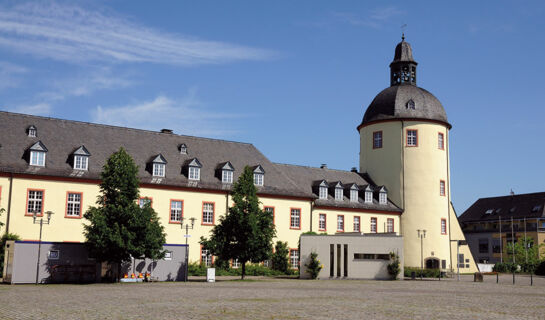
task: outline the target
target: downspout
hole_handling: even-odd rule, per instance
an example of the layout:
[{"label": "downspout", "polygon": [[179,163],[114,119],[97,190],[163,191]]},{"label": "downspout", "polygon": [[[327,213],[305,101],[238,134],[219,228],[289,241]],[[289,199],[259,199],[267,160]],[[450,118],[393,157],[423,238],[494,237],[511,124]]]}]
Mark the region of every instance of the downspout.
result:
[{"label": "downspout", "polygon": [[[448,200],[447,206],[449,207],[447,208],[448,218],[447,216],[448,226],[449,246],[450,260],[451,270],[455,270],[453,269],[452,252],[452,247],[451,236],[452,238],[451,227],[450,210],[451,204],[450,183],[449,156],[449,152],[450,144],[449,135],[450,131],[447,127],[446,136],[446,155],[447,169],[446,167],[447,172]],[[457,255],[456,259],[457,265],[459,257]],[[458,243],[456,243],[456,244],[458,248]]]},{"label": "downspout", "polygon": [[6,229],[5,234],[9,233],[10,220],[11,206],[12,195],[13,177],[13,173],[10,173],[10,185],[8,197],[8,203],[6,221]]},{"label": "downspout", "polygon": [[[402,197],[402,204],[403,214],[405,211],[405,170],[404,149],[405,151],[404,142],[404,122],[402,119],[401,124],[401,151],[402,160],[402,188],[403,192]],[[400,222],[400,234],[403,235],[403,226],[402,219],[401,216],[399,220]]]},{"label": "downspout", "polygon": [[315,201],[311,200],[310,205],[310,232],[314,231],[313,230],[312,228],[313,228],[312,220],[313,214],[313,208],[314,202]]}]

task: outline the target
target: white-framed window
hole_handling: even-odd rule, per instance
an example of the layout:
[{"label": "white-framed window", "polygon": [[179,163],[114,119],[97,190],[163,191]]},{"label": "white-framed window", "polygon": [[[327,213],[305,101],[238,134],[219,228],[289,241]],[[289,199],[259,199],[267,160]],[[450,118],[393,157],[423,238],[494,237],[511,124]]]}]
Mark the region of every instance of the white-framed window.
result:
[{"label": "white-framed window", "polygon": [[29,190],[28,193],[27,214],[28,215],[32,215],[36,211],[39,216],[42,212],[43,200],[43,191],[39,190]]},{"label": "white-framed window", "polygon": [[371,191],[366,191],[365,194],[365,203],[372,203],[373,199],[373,192]]},{"label": "white-framed window", "polygon": [[201,263],[208,267],[210,267],[212,264],[212,257],[208,249],[201,249]]},{"label": "white-framed window", "polygon": [[319,199],[327,199],[328,195],[328,188],[324,186],[320,186],[319,189]]},{"label": "white-framed window", "polygon": [[418,143],[417,130],[413,130],[409,129],[407,131],[407,146],[412,146],[414,147],[418,145]]},{"label": "white-framed window", "polygon": [[299,268],[299,251],[296,249],[290,249],[290,265],[292,269],[296,269]]},{"label": "white-framed window", "polygon": [[301,227],[301,223],[300,219],[301,215],[301,210],[297,208],[291,208],[290,211],[290,228],[293,229],[300,229]]},{"label": "white-framed window", "polygon": [[171,251],[166,251],[165,253],[164,260],[172,260],[173,254],[173,252]]},{"label": "white-framed window", "polygon": [[350,201],[353,202],[358,202],[358,190],[350,190]]},{"label": "white-framed window", "polygon": [[440,194],[441,196],[445,196],[446,192],[445,182],[444,180],[440,180]]},{"label": "white-framed window", "polygon": [[171,200],[170,217],[170,221],[173,222],[181,222],[181,219],[183,215],[183,201],[181,200]]},{"label": "white-framed window", "polygon": [[387,196],[386,192],[380,192],[379,195],[379,204],[387,204]]},{"label": "white-framed window", "polygon": [[344,232],[344,215],[338,215],[337,218],[337,231],[341,231]]},{"label": "white-framed window", "polygon": [[326,230],[326,214],[319,214],[319,227],[318,225],[319,230],[324,231]]},{"label": "white-framed window", "polygon": [[233,183],[233,171],[227,170],[222,170],[222,183]]},{"label": "white-framed window", "polygon": [[344,200],[343,199],[343,189],[341,188],[335,188],[335,200],[340,201]]},{"label": "white-framed window", "polygon": [[190,166],[189,169],[189,173],[188,178],[191,180],[200,180],[200,168],[192,166]]},{"label": "white-framed window", "polygon": [[149,204],[151,207],[152,201],[152,200],[148,198],[139,198],[139,202],[138,203],[140,208],[144,208],[146,204]]},{"label": "white-framed window", "polygon": [[232,259],[232,263],[231,267],[235,269],[238,269],[240,267],[240,263],[238,259],[234,259],[233,261]]},{"label": "white-framed window", "polygon": [[30,165],[37,166],[45,166],[46,153],[42,151],[31,151],[30,154]]},{"label": "white-framed window", "polygon": [[370,220],[370,232],[373,233],[377,233],[377,218],[373,217]]},{"label": "white-framed window", "polygon": [[185,154],[183,155],[187,154],[187,146],[185,144],[181,144],[179,148],[180,150],[180,154]]},{"label": "white-framed window", "polygon": [[214,203],[206,202],[204,204],[203,202],[202,222],[204,224],[213,224],[214,222]]},{"label": "white-framed window", "polygon": [[67,196],[67,209],[66,216],[71,217],[80,217],[81,213],[81,193],[68,193]]},{"label": "white-framed window", "polygon": [[382,131],[376,131],[378,132],[373,132],[373,149],[382,148],[383,143],[382,138]]},{"label": "white-framed window", "polygon": [[387,232],[392,233],[394,232],[394,219],[390,218],[388,218],[387,221]]},{"label": "white-framed window", "polygon": [[28,128],[28,137],[37,137],[37,129],[33,126],[32,126]]},{"label": "white-framed window", "polygon": [[51,260],[59,260],[60,256],[60,251],[58,250],[50,250],[48,253],[48,259]]},{"label": "white-framed window", "polygon": [[444,134],[442,133],[438,133],[438,149],[444,150]]},{"label": "white-framed window", "polygon": [[356,232],[360,232],[361,229],[360,218],[359,216],[354,216],[353,227],[353,231]]},{"label": "white-framed window", "polygon": [[264,174],[262,173],[254,173],[254,184],[258,186],[263,186],[264,184]]},{"label": "white-framed window", "polygon": [[441,219],[441,234],[447,234],[447,223],[446,219]]},{"label": "white-framed window", "polygon": [[88,170],[88,156],[79,155],[75,155],[74,158],[74,169],[79,170]]},{"label": "white-framed window", "polygon": [[159,177],[163,177],[165,176],[165,172],[166,164],[162,163],[153,163],[153,176]]}]

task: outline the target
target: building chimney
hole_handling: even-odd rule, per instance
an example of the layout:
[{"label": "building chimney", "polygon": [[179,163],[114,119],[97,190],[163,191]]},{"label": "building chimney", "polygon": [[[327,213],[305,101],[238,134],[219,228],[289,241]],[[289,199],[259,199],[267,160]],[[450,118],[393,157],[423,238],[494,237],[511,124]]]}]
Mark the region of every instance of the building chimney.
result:
[{"label": "building chimney", "polygon": [[172,134],[173,132],[173,130],[171,129],[161,129],[161,131],[159,132],[167,134]]},{"label": "building chimney", "polygon": [[352,167],[350,171],[353,172],[357,173],[358,171],[356,167]]},{"label": "building chimney", "polygon": [[320,168],[323,169],[327,169],[327,164],[321,164]]}]

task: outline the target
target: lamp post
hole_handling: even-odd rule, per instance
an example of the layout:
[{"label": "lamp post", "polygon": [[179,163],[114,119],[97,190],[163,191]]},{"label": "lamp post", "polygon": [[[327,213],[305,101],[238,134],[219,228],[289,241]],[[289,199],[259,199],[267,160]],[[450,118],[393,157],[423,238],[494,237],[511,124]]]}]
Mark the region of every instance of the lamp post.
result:
[{"label": "lamp post", "polygon": [[[187,282],[188,280],[188,239],[190,236],[188,233],[189,229],[193,229],[195,224],[196,218],[192,217],[188,219],[190,220],[190,226],[188,222],[185,225],[186,234],[184,235],[185,239],[186,248],[185,249],[185,265],[184,282]],[[185,220],[182,216],[181,221],[181,228],[183,231],[184,227],[184,220]]]},{"label": "lamp post", "polygon": [[423,238],[425,238],[426,232],[426,230],[424,229],[418,229],[417,232],[420,239],[421,245],[421,281],[423,278],[423,242]]},{"label": "lamp post", "polygon": [[44,220],[43,215],[38,221],[37,219],[37,215],[39,211],[35,210],[31,213],[33,213],[33,223],[36,224],[40,224],[39,243],[37,260],[36,271],[36,279],[35,281],[36,285],[38,284],[39,276],[40,256],[41,252],[41,248],[42,230],[43,224],[50,224],[52,214],[54,213],[51,211],[46,211],[47,219],[48,220]]}]

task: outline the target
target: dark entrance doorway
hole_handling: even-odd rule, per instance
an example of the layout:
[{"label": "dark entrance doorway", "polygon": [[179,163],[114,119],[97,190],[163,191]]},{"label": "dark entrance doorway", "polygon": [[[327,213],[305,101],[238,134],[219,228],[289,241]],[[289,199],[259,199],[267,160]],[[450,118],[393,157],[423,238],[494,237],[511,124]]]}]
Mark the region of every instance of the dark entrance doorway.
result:
[{"label": "dark entrance doorway", "polygon": [[429,258],[425,260],[425,268],[428,269],[439,269],[440,264],[440,260],[436,258]]}]

